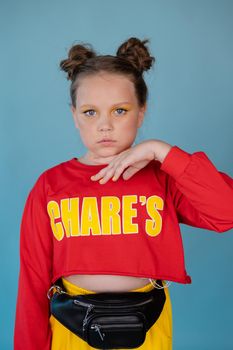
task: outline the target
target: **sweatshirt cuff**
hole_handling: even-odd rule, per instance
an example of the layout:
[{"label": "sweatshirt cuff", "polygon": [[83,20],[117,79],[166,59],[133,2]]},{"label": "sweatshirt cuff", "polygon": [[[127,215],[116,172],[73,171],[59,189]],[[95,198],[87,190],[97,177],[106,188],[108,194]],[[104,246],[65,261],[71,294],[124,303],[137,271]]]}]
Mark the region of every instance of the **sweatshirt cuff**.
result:
[{"label": "sweatshirt cuff", "polygon": [[164,171],[176,179],[182,174],[189,163],[191,159],[191,154],[185,151],[178,147],[178,146],[174,145],[170,150],[166,156],[161,164],[160,169]]}]

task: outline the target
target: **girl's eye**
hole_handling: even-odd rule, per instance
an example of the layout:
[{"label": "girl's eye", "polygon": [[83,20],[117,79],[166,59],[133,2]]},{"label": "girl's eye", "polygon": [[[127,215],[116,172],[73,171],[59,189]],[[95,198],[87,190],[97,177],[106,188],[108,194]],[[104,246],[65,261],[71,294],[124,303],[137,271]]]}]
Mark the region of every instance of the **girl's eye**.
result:
[{"label": "girl's eye", "polygon": [[[95,111],[91,109],[83,112],[85,115],[93,116],[94,115],[93,112],[95,113]],[[92,112],[89,114],[87,114],[87,112]]]},{"label": "girl's eye", "polygon": [[124,111],[124,113],[116,113],[120,115],[125,114],[126,111],[127,113],[127,110],[123,108],[119,108],[115,110],[118,111]]},{"label": "girl's eye", "polygon": [[[85,115],[90,116],[94,116],[96,112],[94,111],[96,110],[91,109],[89,110],[87,110],[83,112]],[[126,113],[127,111],[127,110],[123,108],[120,108],[116,109],[118,115],[122,115]]]}]

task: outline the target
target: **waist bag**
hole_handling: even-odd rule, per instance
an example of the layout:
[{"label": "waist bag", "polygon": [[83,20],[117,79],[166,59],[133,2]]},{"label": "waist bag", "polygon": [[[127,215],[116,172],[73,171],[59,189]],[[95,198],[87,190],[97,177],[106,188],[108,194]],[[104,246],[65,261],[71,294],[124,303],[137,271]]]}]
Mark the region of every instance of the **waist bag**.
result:
[{"label": "waist bag", "polygon": [[[164,289],[153,288],[150,292],[105,292],[90,294],[72,296],[63,290],[62,281],[59,279],[59,285],[53,285],[48,292],[48,297],[50,300],[50,310],[52,315],[67,328],[86,342],[91,346],[98,349],[109,349],[132,348],[138,347],[144,343],[147,332],[160,316],[166,299]],[[157,281],[162,287],[162,281]]]}]

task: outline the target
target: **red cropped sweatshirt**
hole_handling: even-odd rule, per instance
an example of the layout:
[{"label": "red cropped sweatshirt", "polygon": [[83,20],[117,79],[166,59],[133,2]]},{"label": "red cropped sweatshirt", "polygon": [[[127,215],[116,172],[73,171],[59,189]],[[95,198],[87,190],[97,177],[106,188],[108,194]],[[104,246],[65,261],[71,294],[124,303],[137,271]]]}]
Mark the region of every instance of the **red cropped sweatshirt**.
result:
[{"label": "red cropped sweatshirt", "polygon": [[180,283],[191,283],[191,278],[186,274],[182,241],[179,224],[180,223],[218,232],[223,232],[233,228],[233,179],[225,173],[218,171],[204,152],[188,153],[175,145],[170,150],[162,163],[154,159],[129,179],[125,180],[121,177],[115,182],[111,180],[102,185],[89,178],[108,164],[90,165],[80,163],[76,157],[48,169],[39,176],[29,194],[25,205],[20,228],[20,270],[15,324],[14,343],[14,350],[50,350],[51,338],[49,302],[47,298],[47,292],[50,287],[59,277],[75,274],[99,274],[124,275],[168,280]]}]

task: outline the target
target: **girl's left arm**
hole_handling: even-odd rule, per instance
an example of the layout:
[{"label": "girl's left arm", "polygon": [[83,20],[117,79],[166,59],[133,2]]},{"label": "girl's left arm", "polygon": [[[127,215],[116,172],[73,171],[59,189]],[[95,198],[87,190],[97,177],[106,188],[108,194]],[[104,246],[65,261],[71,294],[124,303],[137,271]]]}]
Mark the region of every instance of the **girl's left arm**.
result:
[{"label": "girl's left arm", "polygon": [[233,178],[224,172],[218,171],[214,165],[205,153],[201,151],[191,154],[183,150],[176,145],[171,147],[161,163],[160,169],[170,175],[168,178],[168,186],[171,193],[178,217],[180,223],[182,223],[219,232],[224,232],[233,228]]},{"label": "girl's left arm", "polygon": [[50,310],[47,292],[51,285],[52,280],[53,258],[53,248],[50,221],[46,209],[45,186],[45,178],[42,174],[38,179],[28,195],[24,208],[20,228],[20,268],[19,272],[17,301],[15,318],[14,339],[14,350],[51,350],[51,339],[52,335],[49,321],[50,315]]}]

